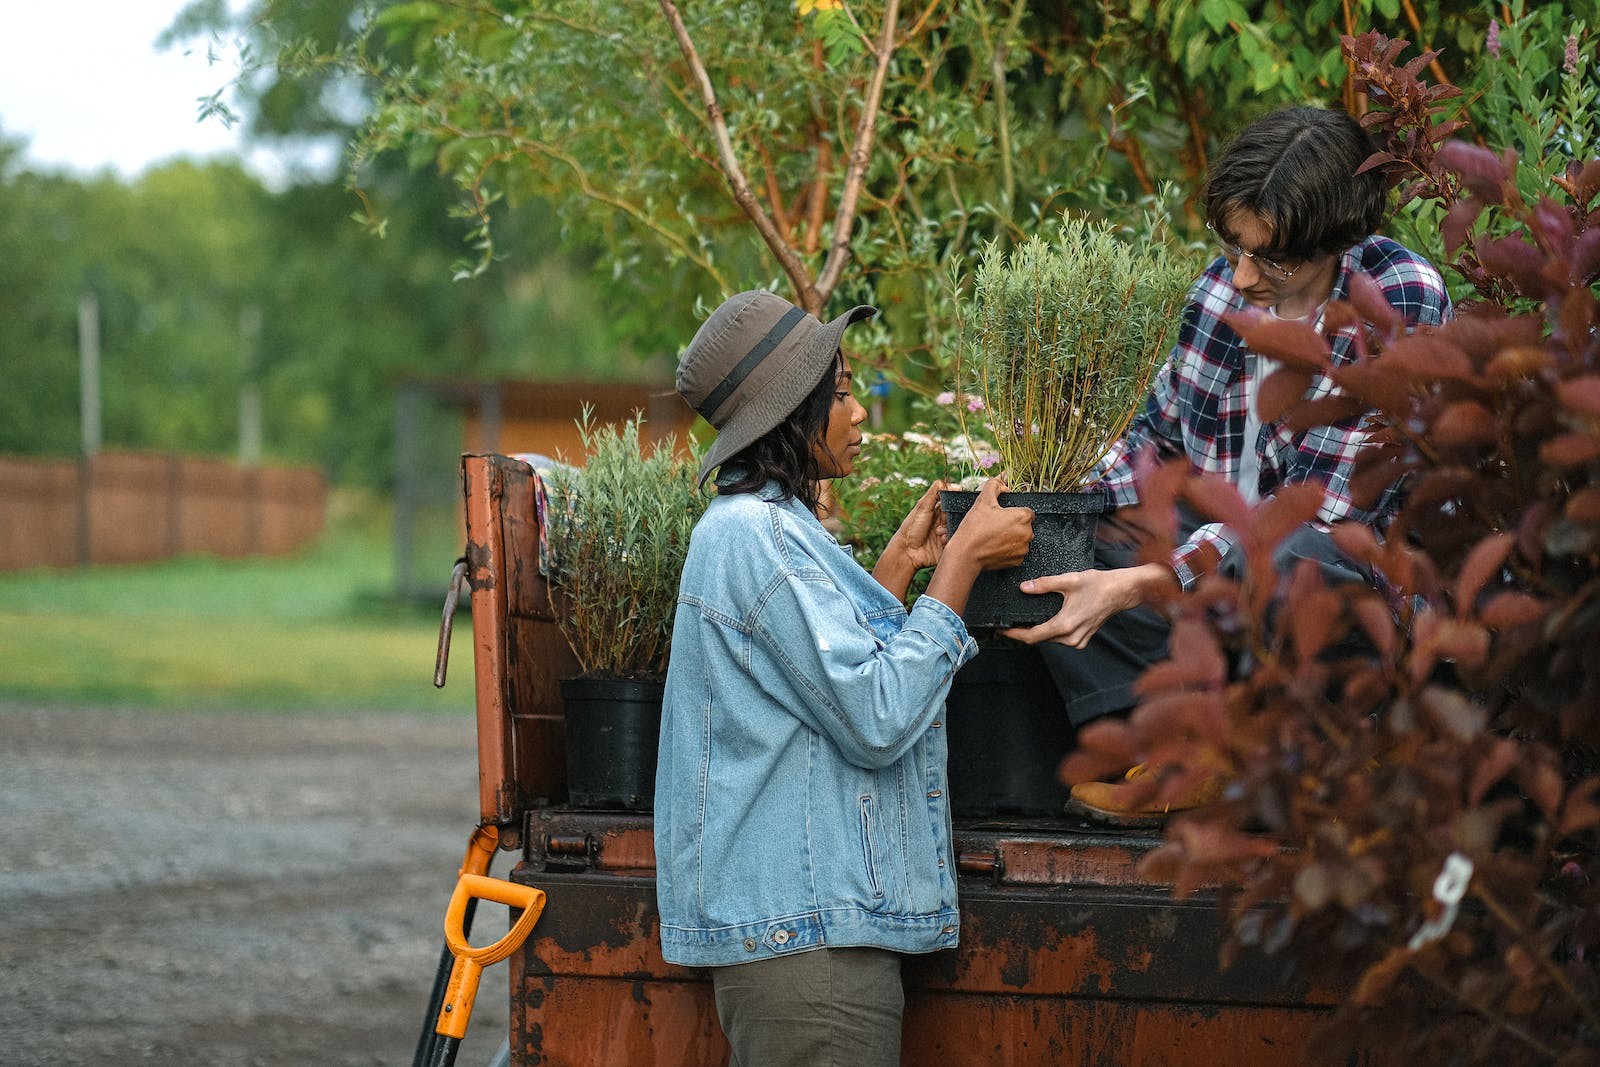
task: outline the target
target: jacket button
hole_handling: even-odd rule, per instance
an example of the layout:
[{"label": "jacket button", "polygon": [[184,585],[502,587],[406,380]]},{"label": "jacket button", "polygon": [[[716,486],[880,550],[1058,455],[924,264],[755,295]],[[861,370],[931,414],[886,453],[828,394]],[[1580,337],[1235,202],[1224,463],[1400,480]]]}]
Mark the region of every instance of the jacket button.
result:
[{"label": "jacket button", "polygon": [[748,951],[754,951],[758,945],[754,938],[747,938],[744,942],[744,948]]},{"label": "jacket button", "polygon": [[790,938],[790,934],[786,931],[780,930],[773,935],[773,939],[777,944],[782,945],[786,944]]},{"label": "jacket button", "polygon": [[956,926],[945,926],[941,932],[945,935],[950,935],[956,932]]},{"label": "jacket button", "polygon": [[941,858],[938,862],[938,867],[942,869],[946,867],[945,861]]},{"label": "jacket button", "polygon": [[930,728],[939,728],[943,725],[940,721],[935,721],[930,724]]},{"label": "jacket button", "polygon": [[942,790],[936,790],[931,791],[926,795],[930,798],[938,798],[942,796]]}]

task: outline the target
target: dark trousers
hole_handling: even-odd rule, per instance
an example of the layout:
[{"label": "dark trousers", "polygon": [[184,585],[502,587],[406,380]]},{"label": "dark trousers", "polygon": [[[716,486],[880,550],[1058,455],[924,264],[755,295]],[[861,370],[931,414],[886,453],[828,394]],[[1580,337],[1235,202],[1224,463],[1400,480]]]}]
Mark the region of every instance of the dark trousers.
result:
[{"label": "dark trousers", "polygon": [[729,1067],[895,1067],[899,1065],[904,1001],[900,954],[878,948],[821,948],[769,960],[710,968],[718,1017],[731,1046]]},{"label": "dark trousers", "polygon": [[[1050,641],[1041,646],[1041,654],[1063,699],[1070,719],[1075,727],[1110,713],[1127,712],[1137,703],[1131,687],[1145,669],[1168,656],[1169,623],[1162,613],[1146,605],[1110,617],[1083,650]],[[1280,575],[1289,575],[1303,558],[1316,562],[1327,585],[1374,581],[1370,570],[1339,551],[1330,534],[1307,524],[1288,536],[1276,549],[1273,564]],[[1103,518],[1095,553],[1095,569],[1115,569],[1137,564],[1137,552],[1124,527]],[[1244,561],[1237,549],[1221,563],[1220,573],[1235,579],[1242,577]]]}]

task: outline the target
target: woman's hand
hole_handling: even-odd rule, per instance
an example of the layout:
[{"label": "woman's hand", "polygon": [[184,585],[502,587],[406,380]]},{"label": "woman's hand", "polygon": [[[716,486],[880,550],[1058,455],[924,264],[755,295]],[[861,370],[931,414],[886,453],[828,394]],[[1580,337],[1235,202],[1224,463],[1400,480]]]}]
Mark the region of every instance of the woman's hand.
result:
[{"label": "woman's hand", "polygon": [[992,478],[984,484],[977,499],[947,543],[939,564],[926,592],[959,614],[963,611],[973,583],[980,571],[1014,566],[1022,561],[1032,541],[1033,510],[1025,507],[1001,507],[996,497],[1006,488],[1002,479]]},{"label": "woman's hand", "polygon": [[903,599],[912,577],[920,568],[937,565],[942,555],[947,539],[947,527],[938,499],[939,491],[950,487],[948,483],[938,480],[925,492],[902,522],[881,555],[873,571],[873,577],[890,592]]},{"label": "woman's hand", "polygon": [[941,558],[948,536],[946,519],[939,505],[939,492],[950,487],[948,482],[935,481],[904,518],[885,551],[901,551],[913,570],[936,565]]},{"label": "woman's hand", "polygon": [[1033,537],[1033,510],[1026,507],[1002,507],[997,500],[999,493],[1007,491],[1003,478],[991,478],[984,483],[976,500],[953,536],[949,547],[965,554],[983,570],[1006,568],[1019,564],[1027,553]]}]

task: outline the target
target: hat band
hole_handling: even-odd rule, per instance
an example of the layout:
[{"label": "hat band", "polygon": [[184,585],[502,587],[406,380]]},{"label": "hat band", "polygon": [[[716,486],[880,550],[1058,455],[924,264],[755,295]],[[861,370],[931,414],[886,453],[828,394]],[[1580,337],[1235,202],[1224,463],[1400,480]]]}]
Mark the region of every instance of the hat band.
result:
[{"label": "hat band", "polygon": [[712,420],[712,416],[762,361],[770,354],[807,314],[804,310],[798,307],[792,307],[741,360],[723,381],[696,409],[708,422]]}]

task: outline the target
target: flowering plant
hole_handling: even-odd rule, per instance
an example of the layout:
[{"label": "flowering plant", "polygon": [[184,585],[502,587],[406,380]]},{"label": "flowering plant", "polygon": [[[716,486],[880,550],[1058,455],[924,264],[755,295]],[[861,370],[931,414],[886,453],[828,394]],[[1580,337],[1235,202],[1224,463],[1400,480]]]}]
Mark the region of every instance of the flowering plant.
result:
[{"label": "flowering plant", "polygon": [[970,303],[958,301],[957,387],[980,402],[987,428],[992,432],[1012,490],[1066,492],[1077,490],[1128,422],[1145,393],[1174,325],[1192,273],[1189,264],[1160,237],[1157,224],[1140,246],[1125,241],[1107,224],[1068,218],[1050,243],[1036,236],[1008,251],[992,242],[984,252],[974,278]]}]

